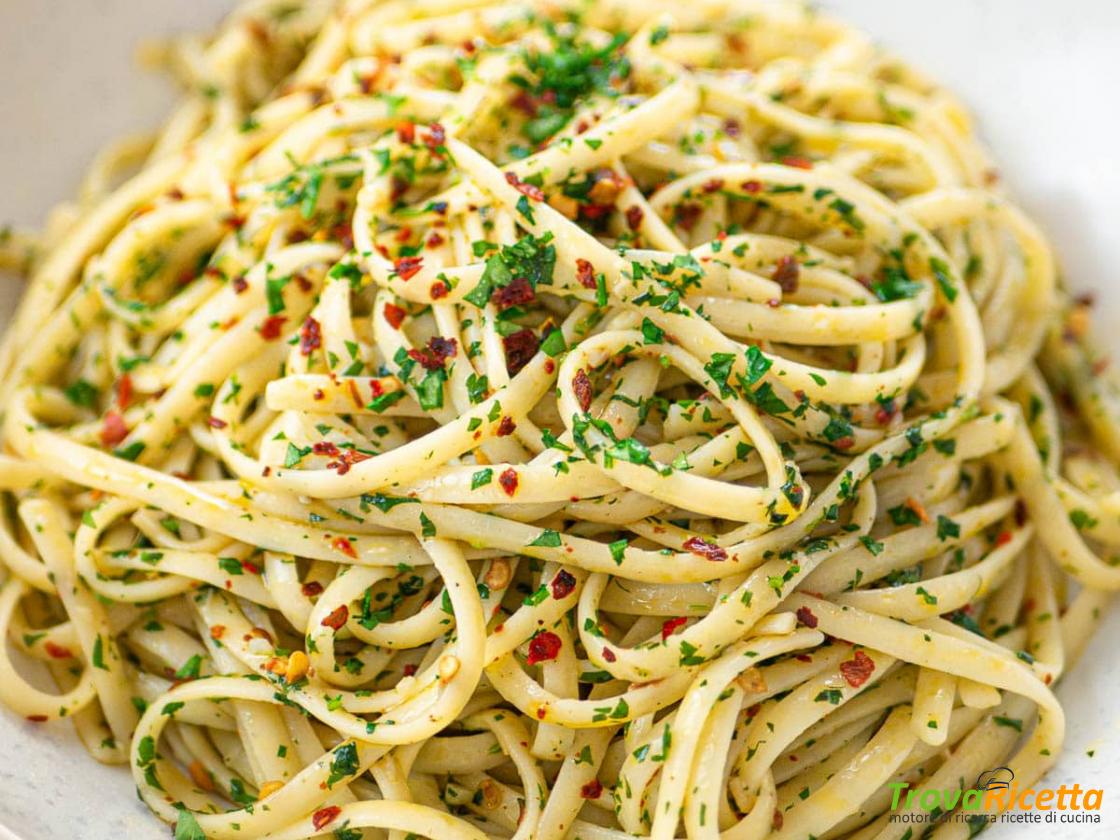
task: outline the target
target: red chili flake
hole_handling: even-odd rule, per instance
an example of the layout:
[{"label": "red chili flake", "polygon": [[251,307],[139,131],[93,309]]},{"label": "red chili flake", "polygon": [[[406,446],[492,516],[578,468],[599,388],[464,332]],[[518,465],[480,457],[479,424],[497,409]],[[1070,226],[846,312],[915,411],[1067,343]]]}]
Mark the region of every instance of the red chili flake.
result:
[{"label": "red chili flake", "polygon": [[552,580],[550,585],[553,598],[560,600],[566,597],[575,589],[576,583],[575,577],[562,568]]},{"label": "red chili flake", "polygon": [[442,244],[445,241],[443,236],[436,232],[432,232],[426,241],[426,247],[431,248],[435,248]]},{"label": "red chili flake", "polygon": [[854,446],[855,442],[854,437],[850,436],[843,436],[832,443],[832,446],[837,449],[846,450]]},{"label": "red chili flake", "polygon": [[297,273],[293,278],[300,290],[304,293],[308,293],[312,290],[313,286],[312,282],[305,276]]},{"label": "red chili flake", "polygon": [[124,422],[123,417],[118,413],[114,411],[110,411],[105,415],[100,433],[100,439],[104,447],[109,447],[117,445],[127,437],[128,433],[128,429]]},{"label": "red chili flake", "polygon": [[840,663],[839,668],[841,675],[850,686],[857,688],[863,685],[875,669],[875,662],[861,650],[856,650],[852,660]]},{"label": "red chili flake", "polygon": [[762,191],[762,183],[757,180],[749,180],[744,182],[743,182],[741,186],[743,190],[749,194],[756,194]]},{"label": "red chili flake", "polygon": [[414,676],[418,670],[418,666],[415,664],[406,664],[403,669],[403,676]]},{"label": "red chili flake", "polygon": [[59,645],[48,640],[45,644],[46,651],[50,657],[57,659],[65,659],[72,658],[73,654],[68,648]]},{"label": "red chili flake", "polygon": [[593,289],[597,289],[594,266],[587,259],[577,258],[576,265],[577,270],[576,277],[578,281],[584,288]]},{"label": "red chili flake", "polygon": [[300,350],[303,355],[308,356],[315,350],[321,348],[321,326],[315,318],[309,316],[303,324],[300,330]]},{"label": "red chili flake", "polygon": [[415,126],[412,122],[406,121],[400,121],[396,127],[396,133],[401,143],[412,144],[415,139]]},{"label": "red chili flake", "polygon": [[725,561],[728,557],[726,550],[699,537],[693,536],[684,542],[683,547],[689,552],[705,558],[712,561]]},{"label": "red chili flake", "polygon": [[506,366],[510,375],[515,375],[528,364],[537,353],[539,346],[539,339],[531,329],[525,328],[504,337],[502,341],[506,356]]},{"label": "red chili flake", "polygon": [[447,359],[455,355],[457,351],[457,339],[438,336],[433,336],[429,340],[426,348],[422,350],[414,349],[408,351],[409,357],[415,360],[426,370],[435,370],[443,368]]},{"label": "red chili flake", "polygon": [[544,364],[544,368],[546,373],[551,374],[555,371],[555,362],[551,359],[547,359]]},{"label": "red chili flake", "polygon": [[882,425],[886,425],[890,423],[895,414],[895,407],[892,400],[885,405],[878,408],[875,415],[876,422]]},{"label": "red chili flake", "polygon": [[803,156],[797,155],[788,155],[781,158],[781,163],[786,166],[808,170],[813,169],[813,162],[809,159]]},{"label": "red chili flake", "polygon": [[713,178],[701,184],[701,190],[705,193],[712,193],[717,192],[723,188],[724,184],[723,179],[717,178]]},{"label": "red chili flake", "polygon": [[336,469],[338,474],[341,475],[347,474],[353,464],[369,459],[371,456],[352,449],[347,449],[342,452],[338,459],[327,464],[328,469]]},{"label": "red chili flake", "polygon": [[573,392],[581,409],[586,412],[590,409],[592,398],[592,385],[585,371],[581,368],[573,378],[572,383]]},{"label": "red chili flake", "polygon": [[636,205],[631,205],[625,212],[625,216],[629,229],[636,232],[640,227],[644,216],[644,212],[640,206]]},{"label": "red chili flake", "polygon": [[348,223],[340,223],[331,228],[330,234],[332,238],[340,243],[346,251],[353,248],[353,234],[351,225]]},{"label": "red chili flake", "polygon": [[663,641],[667,640],[677,629],[687,623],[687,617],[676,617],[664,621],[661,628],[661,637]]},{"label": "red chili flake", "polygon": [[328,627],[336,631],[342,628],[348,620],[349,616],[348,608],[344,603],[321,620],[321,626]]},{"label": "red chili flake", "polygon": [[423,137],[423,141],[426,146],[434,152],[446,142],[446,133],[444,128],[439,122],[434,122],[429,127],[428,133]]},{"label": "red chili flake", "polygon": [[457,340],[453,338],[449,338],[441,336],[435,336],[430,338],[427,345],[430,352],[445,360],[455,355],[457,351]]},{"label": "red chili flake", "polygon": [[29,721],[39,723],[48,721],[48,716],[39,714],[34,715],[30,715],[25,718]]},{"label": "red chili flake", "polygon": [[313,393],[313,399],[317,401],[321,401],[325,398],[325,394],[322,389],[316,389]]},{"label": "red chili flake", "polygon": [[281,334],[282,326],[287,319],[285,316],[275,315],[266,319],[261,325],[259,329],[259,333],[264,340],[269,341],[277,339]]},{"label": "red chili flake", "polygon": [[312,820],[315,830],[321,830],[335,820],[341,812],[341,806],[333,805],[318,810],[313,813]]},{"label": "red chili flake", "polygon": [[996,546],[1002,546],[1012,541],[1013,537],[1010,531],[1001,531],[996,539]]},{"label": "red chili flake", "polygon": [[222,429],[228,426],[227,422],[211,415],[207,421],[208,425],[212,428],[217,429]]},{"label": "red chili flake", "polygon": [[519,480],[517,472],[512,468],[508,468],[500,474],[498,478],[498,483],[506,494],[511,497],[514,495],[518,487]]},{"label": "red chili flake", "polygon": [[535,291],[526,277],[515,277],[508,285],[494,289],[490,299],[501,311],[514,306],[532,302],[535,298]]},{"label": "red chili flake", "polygon": [[227,629],[225,625],[217,624],[210,627],[210,636],[214,639],[221,639],[224,635]]},{"label": "red chili flake", "polygon": [[675,224],[685,231],[690,232],[695,227],[703,208],[698,204],[689,203],[678,205],[674,210],[674,214]]},{"label": "red chili flake", "polygon": [[537,186],[520,180],[516,174],[512,172],[505,172],[505,179],[509,185],[513,187],[518,192],[535,201],[544,201],[545,197],[543,190]]},{"label": "red chili flake", "polygon": [[342,537],[337,537],[332,542],[332,546],[337,550],[353,558],[357,556],[353,546],[349,539]]},{"label": "red chili flake", "polygon": [[791,255],[786,255],[779,259],[772,274],[771,278],[782,289],[783,293],[788,294],[796,292],[799,284],[800,266],[796,259]]},{"label": "red chili flake", "polygon": [[311,581],[304,583],[301,587],[301,592],[304,596],[309,598],[319,596],[323,591],[323,587],[321,583],[317,581]]},{"label": "red chili flake", "polygon": [[799,622],[809,628],[816,628],[818,625],[818,619],[808,607],[799,607],[796,612],[796,616]]},{"label": "red chili flake", "polygon": [[508,416],[503,416],[499,424],[496,434],[499,437],[511,435],[516,428],[516,424],[512,417],[507,415]]},{"label": "red chili flake", "polygon": [[404,257],[395,261],[394,265],[394,269],[401,280],[406,281],[419,272],[422,266],[423,260],[421,255],[416,257]]},{"label": "red chili flake", "polygon": [[805,654],[798,654],[794,657],[799,661],[807,663],[811,663],[812,659],[811,655]]},{"label": "red chili flake", "polygon": [[340,451],[335,443],[328,441],[317,441],[312,446],[313,454],[333,457],[339,455]]},{"label": "red chili flake", "polygon": [[536,115],[538,108],[536,100],[529,94],[525,91],[521,90],[510,100],[509,104],[513,107],[532,117]]},{"label": "red chili flake", "polygon": [[541,662],[555,660],[562,646],[561,638],[551,631],[543,631],[534,636],[529,642],[527,662],[530,666]]},{"label": "red chili flake", "polygon": [[129,373],[124,373],[117,382],[116,387],[116,397],[117,403],[122,411],[131,403],[133,391],[131,379]]},{"label": "red chili flake", "polygon": [[586,219],[591,220],[596,220],[601,218],[609,213],[614,209],[612,205],[587,204],[579,206],[579,214]]},{"label": "red chili flake", "polygon": [[243,569],[251,574],[260,574],[260,568],[255,564],[250,561],[246,560],[242,560],[241,562]]},{"label": "red chili flake", "polygon": [[247,290],[249,285],[245,275],[241,275],[233,279],[232,284],[236,294],[240,294]]},{"label": "red chili flake", "polygon": [[776,830],[780,830],[784,823],[784,816],[779,809],[775,808],[772,819],[772,827]]},{"label": "red chili flake", "polygon": [[430,285],[429,294],[433,300],[438,300],[447,296],[449,292],[449,289],[446,283],[441,280],[437,280]]},{"label": "red chili flake", "polygon": [[722,128],[726,135],[731,138],[737,138],[741,133],[741,127],[738,121],[731,118],[729,118],[724,121]]},{"label": "red chili flake", "polygon": [[610,648],[604,647],[602,653],[603,658],[606,662],[613,663],[615,662],[617,658],[613,651]]},{"label": "red chili flake", "polygon": [[392,303],[385,303],[383,310],[383,314],[386,321],[395,329],[399,329],[406,315],[406,310]]},{"label": "red chili flake", "polygon": [[601,783],[598,779],[593,779],[581,787],[580,792],[581,799],[598,799],[601,795],[603,791],[603,787]]}]

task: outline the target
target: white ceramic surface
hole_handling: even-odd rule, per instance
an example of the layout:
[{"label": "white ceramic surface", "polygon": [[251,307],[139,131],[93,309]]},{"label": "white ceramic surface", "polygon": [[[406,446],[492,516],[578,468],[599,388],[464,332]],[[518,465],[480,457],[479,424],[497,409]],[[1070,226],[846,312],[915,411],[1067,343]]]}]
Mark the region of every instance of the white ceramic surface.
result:
[{"label": "white ceramic surface", "polygon": [[[1120,279],[1112,275],[1120,259],[1120,156],[1115,145],[1120,129],[1115,90],[1120,79],[1120,4],[1109,0],[925,0],[827,0],[821,5],[842,13],[956,91],[971,106],[1017,198],[1050,233],[1071,286],[1099,293],[1101,324],[1120,324]],[[155,125],[171,103],[168,86],[134,71],[130,62],[138,39],[207,25],[219,19],[229,0],[39,0],[0,0],[0,114],[0,222],[38,223],[53,204],[71,195],[85,166],[102,143],[120,134]],[[76,742],[70,725],[32,726],[0,708],[0,840],[10,831],[23,840],[156,838],[168,836],[137,800],[125,770],[98,766]],[[1120,608],[1109,615],[1082,660],[1058,688],[1069,720],[1065,754],[1047,781],[1105,788],[1102,824],[1092,826],[997,827],[984,835],[1001,840],[1048,836],[1057,840],[1120,836],[1120,651],[1113,641],[1120,632]],[[13,302],[18,284],[0,277],[0,322]]]}]

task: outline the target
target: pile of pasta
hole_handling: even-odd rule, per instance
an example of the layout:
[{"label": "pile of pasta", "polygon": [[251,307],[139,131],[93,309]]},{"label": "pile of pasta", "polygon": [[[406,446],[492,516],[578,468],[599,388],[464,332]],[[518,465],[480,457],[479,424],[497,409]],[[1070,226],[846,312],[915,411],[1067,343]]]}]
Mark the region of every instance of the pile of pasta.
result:
[{"label": "pile of pasta", "polygon": [[[732,2],[257,0],[241,5],[213,36],[180,40],[149,52],[185,83],[184,99],[160,134],[115,144],[40,235],[8,234],[2,260],[29,273],[25,295],[0,350],[2,380],[0,700],[33,722],[68,718],[95,759],[129,767],[143,801],[182,838],[710,838],[909,837],[890,804],[896,786],[954,790],[1001,764],[1029,785],[1058,759],[1065,723],[1052,687],[1082,648],[1120,576],[1120,443],[1117,392],[1090,332],[1089,302],[1063,292],[1044,236],[1008,199],[960,104],[853,29],[802,6]],[[933,836],[966,837],[980,825],[948,821]]]}]

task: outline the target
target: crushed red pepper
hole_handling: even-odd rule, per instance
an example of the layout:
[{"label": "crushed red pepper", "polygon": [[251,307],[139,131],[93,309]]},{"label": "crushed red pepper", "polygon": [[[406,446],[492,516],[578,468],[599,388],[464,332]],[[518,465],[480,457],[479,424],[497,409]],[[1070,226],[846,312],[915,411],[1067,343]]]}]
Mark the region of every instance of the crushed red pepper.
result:
[{"label": "crushed red pepper", "polygon": [[550,661],[556,659],[562,646],[562,641],[556,634],[550,631],[542,631],[532,638],[529,643],[528,650],[527,664],[534,665],[544,661]]},{"label": "crushed red pepper", "polygon": [[573,378],[572,383],[573,392],[582,411],[586,412],[590,409],[592,401],[592,384],[585,371],[581,368]]},{"label": "crushed red pepper", "polygon": [[856,650],[852,659],[840,663],[839,670],[842,676],[848,684],[854,688],[858,688],[864,684],[875,670],[875,662],[861,650]]},{"label": "crushed red pepper", "polygon": [[328,627],[336,631],[340,629],[347,623],[349,616],[349,611],[347,605],[342,604],[320,621],[321,626]]},{"label": "crushed red pepper", "polygon": [[550,585],[553,598],[560,600],[568,596],[575,588],[577,582],[574,576],[566,570],[561,569],[553,579]]},{"label": "crushed red pepper", "polygon": [[726,550],[697,536],[692,536],[684,542],[683,547],[689,552],[705,558],[712,561],[724,561],[728,559],[728,554]]}]

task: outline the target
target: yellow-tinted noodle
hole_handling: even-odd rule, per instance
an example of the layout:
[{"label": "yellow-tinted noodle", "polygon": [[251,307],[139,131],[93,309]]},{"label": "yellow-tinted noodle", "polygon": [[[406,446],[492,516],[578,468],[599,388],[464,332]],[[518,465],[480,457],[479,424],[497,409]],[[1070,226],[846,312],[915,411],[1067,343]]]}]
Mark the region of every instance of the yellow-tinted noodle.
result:
[{"label": "yellow-tinted noodle", "polygon": [[[69,717],[96,760],[129,766],[144,802],[182,838],[621,838],[902,837],[889,818],[892,784],[953,789],[1002,764],[1026,787],[1058,760],[1065,724],[1051,687],[1080,652],[1120,578],[1120,401],[1089,325],[1089,305],[1063,292],[1044,236],[1008,199],[967,115],[949,94],[842,24],[802,7],[735,2],[259,1],[243,3],[210,39],[175,42],[151,54],[182,79],[185,97],[161,134],[118,141],[40,233],[0,233],[0,266],[27,274],[27,292],[0,348],[0,621],[10,649],[0,655],[0,700],[39,723]],[[29,667],[49,670],[57,690],[33,687]]]}]

